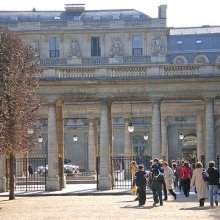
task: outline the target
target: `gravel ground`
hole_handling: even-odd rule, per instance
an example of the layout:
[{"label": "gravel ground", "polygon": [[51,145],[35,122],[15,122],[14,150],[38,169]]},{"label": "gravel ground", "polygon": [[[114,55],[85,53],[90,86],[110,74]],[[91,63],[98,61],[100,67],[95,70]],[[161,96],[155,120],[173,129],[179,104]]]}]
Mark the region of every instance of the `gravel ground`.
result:
[{"label": "gravel ground", "polygon": [[104,220],[112,219],[117,220],[134,220],[145,219],[158,220],[162,219],[165,220],[200,219],[198,220],[206,219],[210,220],[215,219],[220,219],[220,207],[210,207],[207,200],[204,207],[198,207],[198,202],[195,195],[193,195],[188,198],[183,197],[183,195],[178,195],[177,200],[174,201],[173,198],[169,197],[168,201],[164,202],[164,206],[153,207],[152,195],[147,195],[146,205],[138,207],[138,202],[134,201],[135,196],[129,195],[99,195],[97,196],[44,196],[22,197],[18,197],[14,200],[9,201],[7,197],[0,197],[0,219],[3,220],[75,220],[85,220],[89,219]]}]

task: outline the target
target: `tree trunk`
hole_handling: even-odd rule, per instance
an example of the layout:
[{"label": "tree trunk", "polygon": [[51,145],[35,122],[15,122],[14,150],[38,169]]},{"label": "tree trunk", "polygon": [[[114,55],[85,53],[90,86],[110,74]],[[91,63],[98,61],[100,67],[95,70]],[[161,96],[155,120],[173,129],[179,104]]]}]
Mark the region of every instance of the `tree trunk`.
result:
[{"label": "tree trunk", "polygon": [[11,200],[15,199],[15,157],[14,153],[10,152],[9,167],[9,178],[10,176],[9,181],[9,200]]}]

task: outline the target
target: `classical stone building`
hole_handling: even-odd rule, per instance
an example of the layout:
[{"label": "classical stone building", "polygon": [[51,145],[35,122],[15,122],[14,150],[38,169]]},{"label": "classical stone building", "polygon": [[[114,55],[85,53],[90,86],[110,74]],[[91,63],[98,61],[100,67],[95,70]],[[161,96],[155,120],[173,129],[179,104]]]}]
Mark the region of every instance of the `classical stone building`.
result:
[{"label": "classical stone building", "polygon": [[[212,27],[206,26],[195,28],[169,28],[166,24],[166,5],[158,6],[158,17],[154,18],[135,10],[85,10],[85,5],[65,5],[65,11],[24,11],[20,12],[0,11],[0,25],[16,33],[35,49],[39,56],[41,75],[40,84],[42,127],[42,134],[43,140],[41,148],[28,154],[47,154],[49,166],[47,190],[58,189],[58,157],[68,160],[82,168],[93,171],[96,169],[96,156],[100,155],[100,170],[99,185],[100,189],[111,189],[110,164],[110,156],[125,155],[146,155],[170,160],[172,159],[194,157],[200,160],[202,155],[206,157],[206,161],[215,160],[220,150],[219,142],[220,104],[220,27]],[[134,126],[134,132],[130,133],[127,128],[131,122]],[[73,135],[77,136],[78,140],[73,140]],[[178,138],[182,135],[183,139]]]}]

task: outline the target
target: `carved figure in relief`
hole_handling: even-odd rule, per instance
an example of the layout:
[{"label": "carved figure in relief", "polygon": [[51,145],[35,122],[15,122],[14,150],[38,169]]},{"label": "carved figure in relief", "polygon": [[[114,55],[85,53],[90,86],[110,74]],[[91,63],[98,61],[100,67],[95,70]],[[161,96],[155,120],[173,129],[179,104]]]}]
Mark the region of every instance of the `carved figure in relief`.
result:
[{"label": "carved figure in relief", "polygon": [[160,37],[156,37],[152,40],[151,47],[151,54],[154,56],[158,56],[163,55],[165,54],[165,50],[162,40],[161,41]]},{"label": "carved figure in relief", "polygon": [[74,39],[74,40],[71,41],[70,46],[70,57],[80,57],[81,56],[81,52],[80,45],[78,41]]},{"label": "carved figure in relief", "polygon": [[39,41],[37,40],[35,40],[30,43],[31,48],[35,51],[38,56],[40,52],[39,44]]},{"label": "carved figure in relief", "polygon": [[122,43],[120,38],[114,38],[112,42],[112,45],[110,53],[111,56],[114,57],[122,56],[123,52]]}]

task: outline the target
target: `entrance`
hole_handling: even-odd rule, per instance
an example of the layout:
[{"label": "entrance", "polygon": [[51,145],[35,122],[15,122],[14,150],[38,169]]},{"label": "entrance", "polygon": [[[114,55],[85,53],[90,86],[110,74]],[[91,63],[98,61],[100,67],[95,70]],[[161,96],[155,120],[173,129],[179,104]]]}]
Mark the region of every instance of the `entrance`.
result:
[{"label": "entrance", "polygon": [[186,146],[188,147],[183,147],[182,150],[182,158],[184,159],[191,160],[189,161],[193,160],[196,161],[197,155],[196,146]]}]

